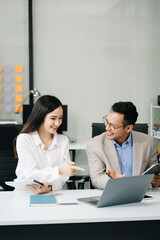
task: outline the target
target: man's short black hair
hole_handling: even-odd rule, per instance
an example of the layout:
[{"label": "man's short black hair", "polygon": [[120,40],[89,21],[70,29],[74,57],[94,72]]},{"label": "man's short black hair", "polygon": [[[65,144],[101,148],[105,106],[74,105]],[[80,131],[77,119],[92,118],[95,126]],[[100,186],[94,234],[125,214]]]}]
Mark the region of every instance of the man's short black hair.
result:
[{"label": "man's short black hair", "polygon": [[124,114],[124,120],[123,124],[125,125],[130,124],[134,125],[137,120],[138,114],[136,107],[132,102],[125,102],[119,101],[121,102],[117,102],[112,105],[111,110],[113,110],[115,112],[122,114]]}]

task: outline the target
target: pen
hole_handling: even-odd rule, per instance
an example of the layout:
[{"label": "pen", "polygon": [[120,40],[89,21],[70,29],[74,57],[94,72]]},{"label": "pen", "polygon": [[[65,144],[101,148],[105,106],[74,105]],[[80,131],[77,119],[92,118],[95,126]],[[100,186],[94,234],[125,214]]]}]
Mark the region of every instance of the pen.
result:
[{"label": "pen", "polygon": [[108,175],[108,177],[113,178],[113,177],[106,172],[106,175]]},{"label": "pen", "polygon": [[40,185],[41,186],[45,185],[43,183],[36,180],[34,180],[32,181]]}]

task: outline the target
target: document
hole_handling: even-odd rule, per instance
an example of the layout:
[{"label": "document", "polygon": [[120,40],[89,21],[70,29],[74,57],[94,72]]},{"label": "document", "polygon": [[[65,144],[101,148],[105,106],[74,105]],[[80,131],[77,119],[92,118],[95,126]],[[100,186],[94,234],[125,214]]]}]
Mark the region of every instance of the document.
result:
[{"label": "document", "polygon": [[31,184],[35,184],[34,180],[30,179],[23,181],[20,182],[16,181],[6,181],[5,184],[12,187],[17,188],[23,188],[27,186],[25,185]]},{"label": "document", "polygon": [[67,194],[63,195],[64,194],[57,196],[57,200],[58,204],[62,205],[73,204],[77,204],[78,202],[77,198],[74,197]]}]

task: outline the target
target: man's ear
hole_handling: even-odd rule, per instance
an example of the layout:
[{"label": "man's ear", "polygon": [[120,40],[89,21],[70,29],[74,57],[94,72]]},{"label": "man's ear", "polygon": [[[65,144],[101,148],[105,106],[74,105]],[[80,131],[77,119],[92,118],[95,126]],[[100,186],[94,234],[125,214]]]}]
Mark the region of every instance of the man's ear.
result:
[{"label": "man's ear", "polygon": [[131,132],[132,128],[133,130],[133,125],[131,124],[129,125],[127,125],[126,128],[127,133]]}]

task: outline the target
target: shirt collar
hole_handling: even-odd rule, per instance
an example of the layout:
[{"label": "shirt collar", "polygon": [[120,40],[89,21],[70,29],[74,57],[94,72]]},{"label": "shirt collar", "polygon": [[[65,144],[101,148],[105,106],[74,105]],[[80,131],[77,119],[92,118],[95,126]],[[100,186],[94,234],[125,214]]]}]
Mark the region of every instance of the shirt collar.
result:
[{"label": "shirt collar", "polygon": [[[38,145],[42,146],[43,149],[44,145],[45,144],[43,144],[37,131],[33,132],[32,131],[31,135],[37,147]],[[57,133],[55,133],[54,136],[53,140],[50,146],[47,150],[47,151],[53,149],[54,146],[58,145]]]},{"label": "shirt collar", "polygon": [[[131,131],[128,138],[122,145],[122,147],[125,146],[132,146],[132,136]],[[117,145],[117,142],[114,140],[112,140],[115,147],[120,147],[118,143]]]}]

